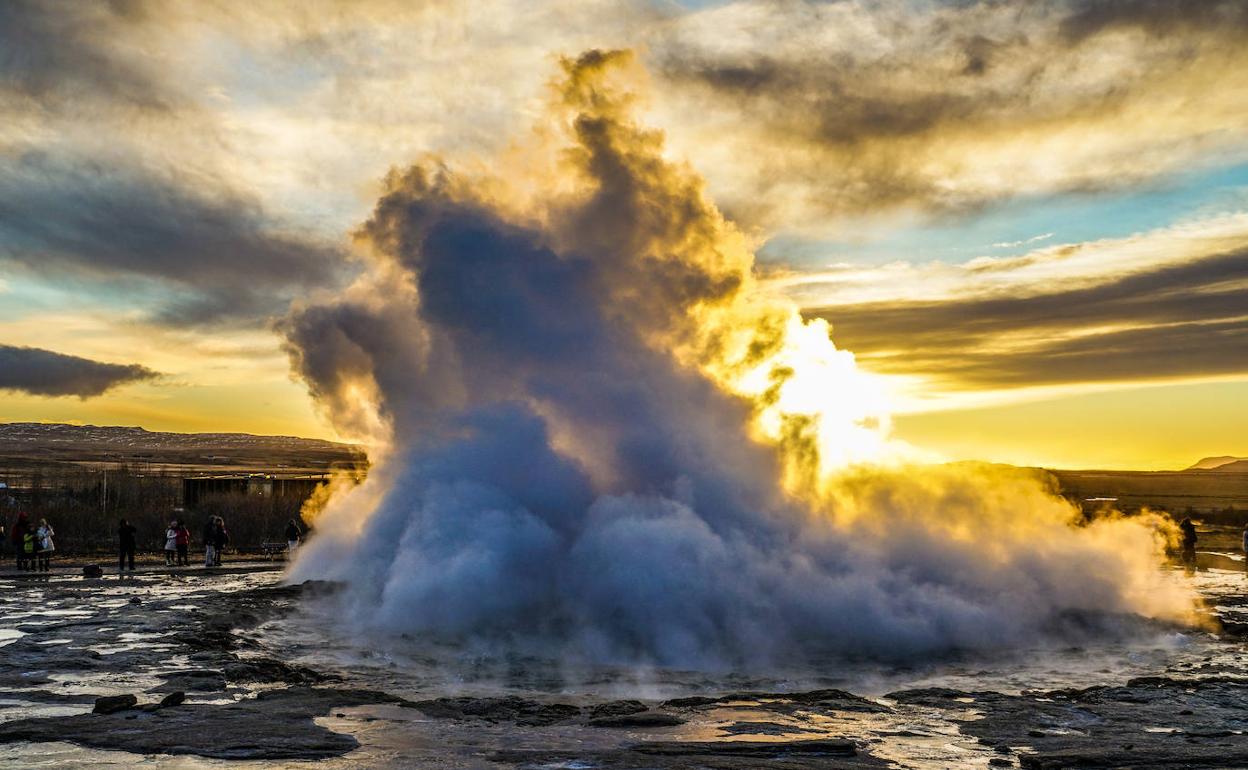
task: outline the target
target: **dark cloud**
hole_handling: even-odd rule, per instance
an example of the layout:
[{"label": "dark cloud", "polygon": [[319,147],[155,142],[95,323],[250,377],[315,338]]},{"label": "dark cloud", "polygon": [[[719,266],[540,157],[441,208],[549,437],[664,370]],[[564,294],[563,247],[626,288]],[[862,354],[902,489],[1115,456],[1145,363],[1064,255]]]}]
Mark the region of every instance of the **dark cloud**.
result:
[{"label": "dark cloud", "polygon": [[171,298],[154,312],[164,322],[186,324],[248,320],[282,311],[296,292],[332,282],[341,256],[332,248],[304,237],[276,231],[259,204],[210,180],[161,176],[135,165],[32,153],[0,160],[0,261],[42,274],[112,282],[149,281],[169,291]]},{"label": "dark cloud", "polygon": [[38,348],[12,346],[0,344],[0,390],[11,390],[42,396],[74,396],[86,398],[100,395],[117,386],[157,378],[159,373],[138,364],[123,365],[106,363]]},{"label": "dark cloud", "polygon": [[149,320],[174,325],[253,324],[285,311],[291,299],[319,286],[332,285],[340,270],[341,256],[335,248],[304,233],[291,232],[274,212],[212,168],[211,152],[177,161],[177,141],[190,136],[196,149],[221,150],[222,126],[213,111],[204,109],[203,94],[192,91],[193,71],[180,71],[169,58],[168,42],[181,22],[175,9],[141,0],[14,2],[0,4],[0,118],[19,128],[0,151],[0,269],[32,273],[83,289],[130,297]]},{"label": "dark cloud", "polygon": [[1202,29],[1235,29],[1248,27],[1248,3],[1239,0],[1113,0],[1085,0],[1074,4],[1072,12],[1061,22],[1061,32],[1069,40],[1077,42],[1109,30],[1135,28],[1157,36],[1168,35]]},{"label": "dark cloud", "polygon": [[178,100],[154,73],[160,67],[140,40],[117,46],[126,30],[143,21],[147,17],[142,3],[119,0],[107,2],[75,2],[71,0],[7,0],[0,4],[0,83],[15,91],[37,98],[45,108],[53,100],[101,100],[146,108],[166,108]]},{"label": "dark cloud", "polygon": [[[884,302],[816,309],[807,312],[831,321],[838,344],[859,354],[872,368],[887,372],[935,376],[956,387],[1011,387],[1027,385],[1248,373],[1248,283],[1248,250],[1238,250],[1183,264],[1132,274],[1099,285],[1046,292],[1029,296],[962,299],[934,302]],[[1011,348],[1022,337],[1027,344]]]},{"label": "dark cloud", "polygon": [[[930,90],[882,88],[884,67],[844,60],[812,66],[807,62],[781,61],[764,56],[724,64],[713,60],[669,61],[664,73],[676,80],[699,83],[731,97],[766,107],[765,117],[778,117],[783,108],[802,106],[803,112],[793,115],[792,129],[809,139],[851,146],[875,138],[910,136],[929,132],[950,119],[963,119],[989,108],[994,99],[987,95],[972,96],[949,88]],[[899,64],[892,68],[898,75],[905,67]],[[985,66],[981,55],[979,69]]]}]

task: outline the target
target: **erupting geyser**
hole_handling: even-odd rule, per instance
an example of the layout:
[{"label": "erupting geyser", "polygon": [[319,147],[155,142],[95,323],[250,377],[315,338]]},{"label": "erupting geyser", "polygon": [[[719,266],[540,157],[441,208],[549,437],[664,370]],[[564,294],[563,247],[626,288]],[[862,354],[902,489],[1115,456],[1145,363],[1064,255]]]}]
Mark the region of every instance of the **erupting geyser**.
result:
[{"label": "erupting geyser", "polygon": [[592,52],[566,63],[549,123],[539,138],[497,162],[497,172],[461,171],[431,161],[392,175],[372,217],[357,233],[370,269],[345,297],[296,309],[285,325],[294,367],[341,430],[385,446],[366,484],[334,497],[294,569],[300,576],[341,578],[350,585],[353,626],[382,633],[405,632],[594,660],[701,666],[772,664],[834,653],[900,658],[959,648],[994,649],[1045,635],[1071,609],[1179,618],[1192,606],[1188,594],[1164,580],[1155,565],[1160,539],[1145,522],[1116,519],[1074,528],[1071,509],[1032,474],[974,466],[871,465],[893,453],[880,388],[829,340],[827,325],[802,321],[797,309],[756,284],[748,241],[709,202],[695,173],[662,157],[662,137],[632,122],[629,54]]}]

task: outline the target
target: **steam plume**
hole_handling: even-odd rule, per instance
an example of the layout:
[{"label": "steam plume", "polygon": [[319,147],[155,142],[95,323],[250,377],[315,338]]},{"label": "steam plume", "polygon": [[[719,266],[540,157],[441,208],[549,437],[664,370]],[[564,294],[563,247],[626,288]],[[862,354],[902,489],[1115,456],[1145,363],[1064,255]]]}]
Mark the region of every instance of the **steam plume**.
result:
[{"label": "steam plume", "polygon": [[456,171],[434,160],[392,174],[372,217],[357,233],[372,269],[345,297],[297,309],[285,326],[294,367],[341,430],[386,445],[367,482],[334,498],[317,523],[321,535],[302,552],[295,573],[348,580],[359,627],[558,651],[588,659],[705,666],[773,663],[833,652],[899,658],[962,648],[995,648],[1033,638],[1070,609],[1180,616],[1190,601],[1154,569],[1158,539],[1148,527],[1119,520],[1075,529],[1071,509],[1031,474],[982,468],[863,465],[895,454],[877,385],[832,344],[823,321],[804,323],[793,306],[765,294],[754,281],[749,241],[708,202],[696,174],[663,156],[662,136],[632,122],[637,74],[627,52],[590,52],[564,63],[549,121],[534,140],[494,164],[499,173]]}]

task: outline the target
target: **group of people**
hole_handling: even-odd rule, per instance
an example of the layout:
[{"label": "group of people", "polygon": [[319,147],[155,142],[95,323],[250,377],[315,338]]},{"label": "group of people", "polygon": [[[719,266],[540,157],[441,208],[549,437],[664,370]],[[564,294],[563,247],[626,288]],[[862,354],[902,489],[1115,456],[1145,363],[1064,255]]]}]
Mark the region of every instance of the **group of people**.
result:
[{"label": "group of people", "polygon": [[[54,540],[55,531],[44,517],[33,523],[26,512],[20,512],[10,531],[6,532],[4,522],[0,519],[0,545],[11,541],[16,552],[16,565],[19,570],[48,572],[56,548]],[[229,531],[222,516],[210,516],[203,529],[204,567],[221,566],[223,553],[231,540]],[[189,566],[189,552],[191,541],[191,532],[184,522],[173,518],[165,531],[164,554],[166,566]],[[118,540],[119,572],[135,571],[138,529],[123,517],[119,522],[117,533]],[[291,519],[285,529],[288,556],[292,557],[305,536],[295,520]]]},{"label": "group of people", "polygon": [[[174,519],[170,521],[165,533],[164,554],[166,566],[189,566],[189,549],[191,537],[190,531],[181,520]],[[222,552],[231,539],[222,517],[212,516],[206,522],[203,533],[206,567],[220,566]],[[124,518],[119,523],[118,533],[119,555],[119,572],[135,571],[135,555],[137,544],[137,528]]]},{"label": "group of people", "polygon": [[230,541],[230,536],[222,517],[212,516],[206,522],[203,533],[203,541],[205,545],[205,567],[221,566],[221,559],[223,550]]},{"label": "group of people", "polygon": [[[37,525],[33,525],[25,512],[20,512],[9,536],[16,551],[16,568],[25,571],[49,571],[51,559],[55,551],[54,530],[44,517],[40,519]],[[0,541],[4,536],[3,526],[0,525]]]},{"label": "group of people", "polygon": [[190,532],[183,522],[175,519],[171,521],[166,531],[166,538],[164,553],[166,566],[189,566],[189,554]]}]

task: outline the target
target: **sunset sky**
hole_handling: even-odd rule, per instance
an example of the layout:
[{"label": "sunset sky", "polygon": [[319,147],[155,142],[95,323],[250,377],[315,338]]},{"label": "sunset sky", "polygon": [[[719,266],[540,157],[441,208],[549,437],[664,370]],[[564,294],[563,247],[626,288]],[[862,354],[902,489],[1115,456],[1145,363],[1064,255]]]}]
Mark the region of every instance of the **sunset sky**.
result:
[{"label": "sunset sky", "polygon": [[666,136],[666,153],[706,178],[707,196],[752,239],[765,283],[831,324],[833,338],[887,389],[898,437],[943,457],[1065,467],[1180,469],[1207,455],[1248,455],[1248,16],[1244,3],[1071,0],[1064,2],[585,2],[193,1],[17,2],[0,3],[0,420],[139,425],[152,430],[235,431],[338,437],[296,379],[276,328],[292,305],[340,294],[358,273],[352,234],[370,215],[388,170],[433,155],[461,164],[498,165],[540,115],[560,58],[594,48],[632,48],[647,75],[640,117]]}]

